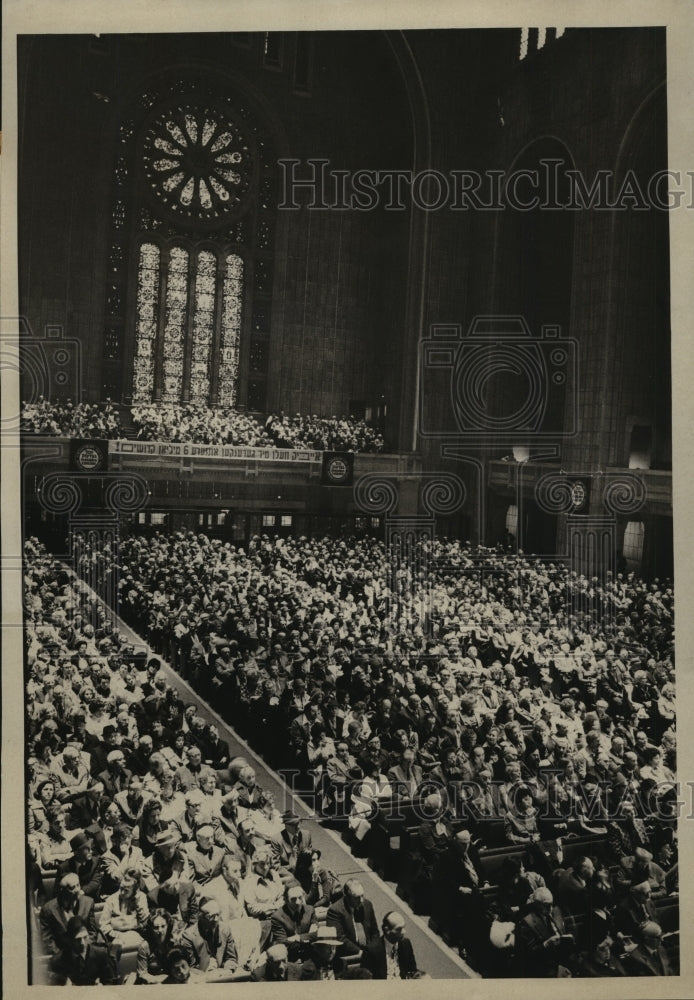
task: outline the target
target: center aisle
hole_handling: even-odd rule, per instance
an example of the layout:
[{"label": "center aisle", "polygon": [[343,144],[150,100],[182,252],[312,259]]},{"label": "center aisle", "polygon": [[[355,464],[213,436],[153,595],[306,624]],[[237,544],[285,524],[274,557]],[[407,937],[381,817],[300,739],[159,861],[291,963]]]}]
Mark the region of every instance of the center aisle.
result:
[{"label": "center aisle", "polygon": [[362,859],[355,857],[334,831],[323,827],[298,794],[292,794],[282,780],[236,733],[163,658],[156,653],[118,616],[113,615],[121,632],[127,636],[136,649],[146,648],[148,655],[155,656],[160,660],[168,681],[182,693],[185,701],[193,702],[199,706],[198,713],[205,721],[216,725],[222,738],[229,743],[230,757],[245,756],[255,769],[259,784],[273,793],[277,807],[282,811],[291,808],[303,819],[303,826],[311,832],[313,845],[321,850],[323,862],[344,880],[351,875],[358,876],[363,883],[366,896],[373,904],[378,922],[389,910],[398,910],[403,914],[419,968],[435,979],[460,979],[481,978],[428,927],[424,919],[413,913],[409,906],[397,896],[393,888],[378,877]]}]

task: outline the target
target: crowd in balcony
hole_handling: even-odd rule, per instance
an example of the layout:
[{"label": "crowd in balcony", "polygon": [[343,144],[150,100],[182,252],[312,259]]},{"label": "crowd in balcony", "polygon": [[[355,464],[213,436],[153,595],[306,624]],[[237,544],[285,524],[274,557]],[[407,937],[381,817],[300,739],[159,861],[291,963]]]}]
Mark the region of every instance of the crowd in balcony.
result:
[{"label": "crowd in balcony", "polygon": [[[324,450],[355,452],[381,452],[385,449],[383,436],[371,422],[353,417],[320,417],[316,415],[300,415],[270,414],[265,421],[243,411],[211,407],[197,403],[176,404],[166,403],[133,405],[130,413],[135,437],[140,440],[269,448]],[[63,437],[116,439],[126,436],[119,411],[109,399],[103,403],[50,402],[39,396],[38,403],[22,403],[20,425],[22,433]]]},{"label": "crowd in balcony", "polygon": [[96,403],[64,401],[50,401],[39,395],[37,402],[22,402],[20,417],[20,430],[22,434],[56,436],[73,438],[117,439],[122,437],[122,427],[118,408],[108,399],[104,402]]},{"label": "crowd in balcony", "polygon": [[[261,755],[302,790],[327,823],[338,823],[353,848],[383,874],[395,878],[415,909],[430,916],[443,937],[483,974],[519,976],[669,974],[676,968],[678,880],[673,592],[669,581],[646,583],[632,574],[589,581],[558,563],[550,564],[442,540],[425,543],[415,566],[391,560],[382,542],[372,539],[253,539],[247,550],[201,534],[132,536],[122,543],[118,557],[80,545],[78,556],[118,586],[120,613]],[[158,766],[173,771],[173,792],[165,781],[164,797],[184,795],[190,740],[154,665],[143,672],[105,633],[97,643],[77,636],[69,617],[59,631],[76,649],[50,686],[51,702],[63,717],[75,683],[86,711],[86,731],[107,716],[165,758]],[[260,791],[242,791],[244,804],[251,800],[262,829],[278,820]],[[205,794],[224,799],[226,786],[210,775]],[[171,748],[162,747],[163,732],[178,733]],[[28,600],[41,593],[41,580],[30,582]],[[192,715],[189,732],[209,736]],[[145,779],[156,790],[161,777],[154,772]],[[138,818],[126,804],[123,822]]]},{"label": "crowd in balcony", "polygon": [[184,443],[227,445],[254,447],[272,447],[275,443],[258,420],[249,414],[237,410],[213,408],[198,403],[178,404],[166,404],[159,403],[133,406],[131,412],[137,438],[143,440]]},{"label": "crowd in balcony", "polygon": [[368,421],[351,417],[333,417],[328,418],[311,415],[303,416],[299,414],[291,417],[281,413],[269,415],[265,425],[266,431],[271,434],[278,447],[287,448],[342,451],[361,453],[383,452],[385,444],[382,434]]}]

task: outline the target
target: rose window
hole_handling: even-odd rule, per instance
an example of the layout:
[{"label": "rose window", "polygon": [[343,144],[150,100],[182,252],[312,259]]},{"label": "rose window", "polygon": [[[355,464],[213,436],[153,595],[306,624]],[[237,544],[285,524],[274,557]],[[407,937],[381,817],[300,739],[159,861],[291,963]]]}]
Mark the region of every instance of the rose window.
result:
[{"label": "rose window", "polygon": [[217,109],[187,105],[172,107],[158,113],[145,132],[143,151],[144,172],[151,190],[159,202],[181,219],[211,222],[220,221],[241,204],[250,185],[252,170],[252,156],[247,142],[239,126],[225,113]]}]

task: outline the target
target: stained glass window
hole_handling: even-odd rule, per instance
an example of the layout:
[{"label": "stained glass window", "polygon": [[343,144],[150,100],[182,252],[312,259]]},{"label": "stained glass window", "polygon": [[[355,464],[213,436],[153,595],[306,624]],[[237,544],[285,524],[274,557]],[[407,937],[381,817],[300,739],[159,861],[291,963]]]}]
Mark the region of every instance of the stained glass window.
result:
[{"label": "stained glass window", "polygon": [[252,169],[252,158],[248,144],[238,125],[221,110],[192,104],[174,105],[157,113],[146,130],[143,151],[144,171],[151,189],[162,204],[180,219],[213,222],[224,219],[232,209],[240,205],[249,185]]},{"label": "stained glass window", "polygon": [[158,306],[160,271],[160,249],[152,243],[144,243],[140,248],[138,268],[137,303],[136,335],[133,386],[133,403],[140,404],[150,402],[152,398],[154,367],[154,347],[157,330]]},{"label": "stained glass window", "polygon": [[[133,347],[132,403],[194,403],[231,407],[251,401],[257,406],[265,402],[273,276],[274,213],[277,200],[274,191],[275,154],[250,107],[197,75],[184,74],[157,82],[134,99],[129,119],[122,125],[115,162],[105,328],[106,356],[116,358],[116,341],[130,327],[126,314],[128,266],[133,257],[137,268]],[[241,350],[243,324],[260,333],[249,345],[250,361]],[[282,51],[281,35],[270,36],[267,55]],[[140,232],[132,249],[125,244],[125,232]],[[239,375],[242,355],[250,370]],[[239,388],[251,375],[243,400]]]},{"label": "stained glass window", "polygon": [[225,406],[234,406],[237,401],[237,388],[242,307],[243,271],[243,260],[237,255],[229,255],[226,259],[226,269],[223,292],[222,327],[218,390],[218,401]]},{"label": "stained glass window", "polygon": [[214,326],[216,271],[216,258],[212,252],[204,250],[199,253],[195,283],[194,304],[193,337],[190,383],[190,401],[208,403],[210,388],[210,358]]},{"label": "stained glass window", "polygon": [[164,383],[162,395],[162,402],[173,403],[180,403],[182,392],[184,348],[184,339],[187,315],[188,285],[188,252],[179,247],[173,247],[170,253],[166,297],[166,311],[163,354],[164,370]]}]

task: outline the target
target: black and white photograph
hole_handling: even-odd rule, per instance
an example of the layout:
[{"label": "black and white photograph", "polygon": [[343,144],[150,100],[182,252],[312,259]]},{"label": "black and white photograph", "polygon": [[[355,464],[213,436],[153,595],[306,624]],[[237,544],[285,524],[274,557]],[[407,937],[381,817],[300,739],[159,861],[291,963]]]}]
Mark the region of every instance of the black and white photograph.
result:
[{"label": "black and white photograph", "polygon": [[681,4],[643,5],[637,19],[557,2],[439,19],[424,12],[351,22],[209,7],[210,17],[115,19],[91,5],[91,18],[11,16],[3,123],[3,306],[0,323],[3,388],[3,934],[6,996],[34,987],[188,985],[195,995],[273,994],[277,982],[377,980],[389,996],[388,980],[420,980],[417,997],[477,979],[474,996],[542,988],[538,980],[584,980],[551,995],[686,997],[689,830],[693,813],[687,741],[689,606],[690,321],[694,152],[686,107],[694,80],[684,60],[694,24]]}]

